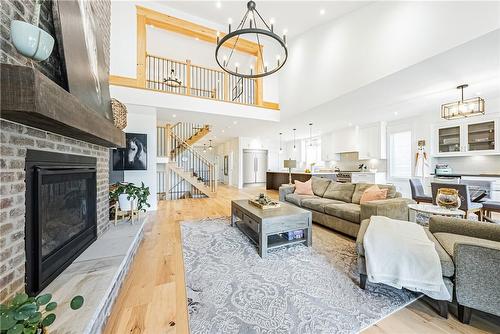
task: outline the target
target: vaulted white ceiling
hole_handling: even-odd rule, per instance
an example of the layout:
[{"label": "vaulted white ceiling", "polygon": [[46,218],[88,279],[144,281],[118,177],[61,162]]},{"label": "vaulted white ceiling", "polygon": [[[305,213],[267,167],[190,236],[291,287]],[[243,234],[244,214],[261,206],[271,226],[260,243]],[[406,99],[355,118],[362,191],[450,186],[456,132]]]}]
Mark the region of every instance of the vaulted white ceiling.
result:
[{"label": "vaulted white ceiling", "polygon": [[[300,34],[314,27],[342,16],[366,5],[370,3],[369,1],[261,1],[257,0],[256,3],[258,10],[265,20],[274,19],[277,31],[287,30],[290,37]],[[247,1],[156,1],[159,3],[166,5],[171,8],[182,11],[206,20],[225,26],[230,17],[236,25],[246,12],[246,5]],[[324,14],[319,13],[323,10]]]}]

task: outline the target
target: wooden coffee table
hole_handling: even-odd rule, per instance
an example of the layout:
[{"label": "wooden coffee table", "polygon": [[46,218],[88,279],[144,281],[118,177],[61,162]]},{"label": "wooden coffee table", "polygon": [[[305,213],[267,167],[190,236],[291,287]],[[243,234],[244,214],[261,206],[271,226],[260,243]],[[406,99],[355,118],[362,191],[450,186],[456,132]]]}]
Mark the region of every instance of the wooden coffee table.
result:
[{"label": "wooden coffee table", "polygon": [[[312,245],[312,217],[311,212],[281,201],[281,207],[264,210],[251,205],[247,200],[233,200],[231,203],[231,226],[236,226],[252,241],[257,245],[259,254],[262,258],[266,257],[268,250],[291,245],[302,243],[309,247]],[[302,230],[305,232],[303,238],[290,240],[280,236],[280,233],[295,231]]]}]

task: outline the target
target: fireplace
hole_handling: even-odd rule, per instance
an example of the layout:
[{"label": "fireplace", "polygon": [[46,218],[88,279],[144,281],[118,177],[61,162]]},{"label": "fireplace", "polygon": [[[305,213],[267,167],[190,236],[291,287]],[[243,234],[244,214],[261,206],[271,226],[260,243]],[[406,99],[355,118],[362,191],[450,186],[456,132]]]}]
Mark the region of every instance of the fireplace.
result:
[{"label": "fireplace", "polygon": [[90,157],[32,150],[28,150],[26,158],[26,291],[32,295],[37,294],[53,280],[79,255],[97,238],[97,222],[96,205],[97,201],[96,180],[96,158]]}]

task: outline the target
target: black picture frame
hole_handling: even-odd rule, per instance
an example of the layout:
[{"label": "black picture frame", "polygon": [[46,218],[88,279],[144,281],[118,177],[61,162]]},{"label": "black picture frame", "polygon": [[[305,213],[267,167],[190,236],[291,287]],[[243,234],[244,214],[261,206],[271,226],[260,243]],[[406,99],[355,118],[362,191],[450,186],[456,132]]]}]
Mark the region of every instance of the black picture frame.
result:
[{"label": "black picture frame", "polygon": [[126,133],[126,147],[113,150],[112,163],[113,169],[114,171],[127,170],[147,170],[147,134],[131,133]]}]

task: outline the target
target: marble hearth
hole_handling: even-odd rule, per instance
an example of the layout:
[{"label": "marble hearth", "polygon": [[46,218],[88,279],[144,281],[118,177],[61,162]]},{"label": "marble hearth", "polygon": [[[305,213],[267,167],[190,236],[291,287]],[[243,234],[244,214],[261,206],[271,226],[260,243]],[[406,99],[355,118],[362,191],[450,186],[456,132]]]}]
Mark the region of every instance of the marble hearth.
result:
[{"label": "marble hearth", "polygon": [[[143,237],[143,231],[147,218],[146,214],[141,214],[140,219],[131,224],[126,221],[111,227],[95,242],[88,248],[68,267],[54,281],[50,283],[42,293],[51,292],[59,305],[56,311],[57,321],[50,328],[50,334],[66,334],[70,333],[87,334],[94,334],[101,333],[108,317],[119,290],[131,264],[134,256]],[[83,295],[85,300],[83,307],[77,311],[72,311],[69,307],[69,301],[76,295]]]}]

